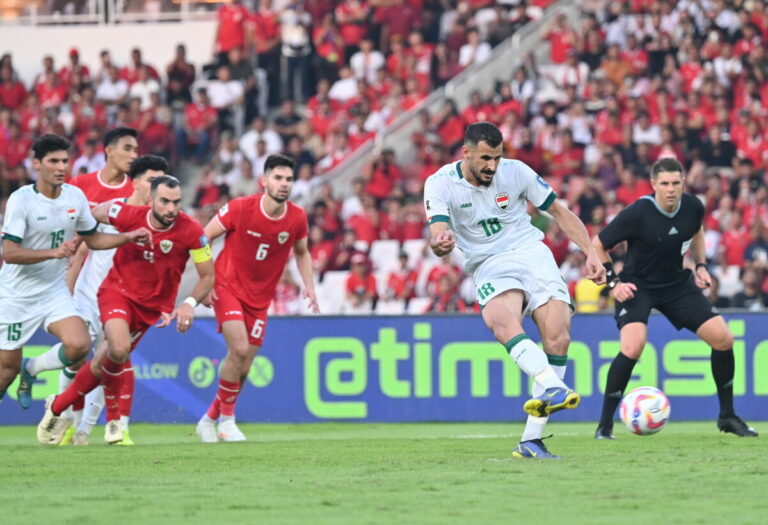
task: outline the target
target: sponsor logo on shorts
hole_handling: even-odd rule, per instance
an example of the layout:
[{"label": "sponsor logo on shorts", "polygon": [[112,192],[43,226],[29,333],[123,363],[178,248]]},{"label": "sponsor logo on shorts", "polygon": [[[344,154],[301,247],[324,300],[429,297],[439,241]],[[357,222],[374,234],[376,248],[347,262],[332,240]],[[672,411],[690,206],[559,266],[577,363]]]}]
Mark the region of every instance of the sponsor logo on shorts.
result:
[{"label": "sponsor logo on shorts", "polygon": [[111,314],[118,313],[126,315],[128,314],[127,311],[126,311],[122,309],[111,309],[109,313]]},{"label": "sponsor logo on shorts", "polygon": [[242,315],[242,311],[236,310],[225,311],[225,316],[234,315]]},{"label": "sponsor logo on shorts", "polygon": [[173,242],[169,240],[165,239],[160,242],[159,245],[162,252],[162,253],[167,254],[170,252],[173,246]]},{"label": "sponsor logo on shorts", "polygon": [[618,316],[623,316],[627,314],[629,312],[624,308],[622,308],[619,313]]},{"label": "sponsor logo on shorts", "polygon": [[278,234],[278,243],[283,244],[288,240],[289,236],[289,232],[283,231]]},{"label": "sponsor logo on shorts", "polygon": [[504,192],[496,195],[495,200],[498,207],[502,210],[506,210],[509,204],[509,197],[508,193]]}]

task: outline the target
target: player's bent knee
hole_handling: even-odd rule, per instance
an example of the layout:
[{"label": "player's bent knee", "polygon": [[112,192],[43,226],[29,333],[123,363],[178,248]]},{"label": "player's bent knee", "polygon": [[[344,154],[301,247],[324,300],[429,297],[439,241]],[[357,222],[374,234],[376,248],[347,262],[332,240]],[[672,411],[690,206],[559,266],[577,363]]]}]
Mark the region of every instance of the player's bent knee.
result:
[{"label": "player's bent knee", "polygon": [[571,339],[567,333],[561,333],[556,335],[547,337],[542,337],[545,352],[556,355],[566,355]]},{"label": "player's bent knee", "polygon": [[710,342],[711,346],[716,350],[732,350],[734,343],[734,338],[730,331],[725,331],[724,333],[718,334],[718,337],[714,340]]}]

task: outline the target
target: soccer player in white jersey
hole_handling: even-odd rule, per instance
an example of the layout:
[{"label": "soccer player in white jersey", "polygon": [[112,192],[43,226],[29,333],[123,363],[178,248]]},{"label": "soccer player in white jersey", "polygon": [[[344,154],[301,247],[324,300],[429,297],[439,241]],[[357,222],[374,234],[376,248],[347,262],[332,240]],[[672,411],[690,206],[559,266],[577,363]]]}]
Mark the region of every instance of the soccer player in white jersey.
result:
[{"label": "soccer player in white jersey", "polygon": [[67,287],[65,277],[69,257],[74,254],[79,240],[74,238],[76,231],[91,249],[100,250],[114,248],[131,241],[147,241],[151,236],[145,227],[118,235],[99,234],[86,197],[81,190],[64,182],[69,162],[70,142],[56,135],[46,134],[33,143],[33,166],[38,172],[38,182],[15,191],[8,199],[2,232],[2,240],[4,265],[0,269],[0,399],[21,368],[23,346],[40,326],[64,343],[59,349],[52,349],[35,359],[33,374],[70,365],[85,357],[90,347],[90,339],[84,322],[77,312],[74,300]]},{"label": "soccer player in white jersey", "polygon": [[[581,397],[563,383],[566,366],[572,304],[564,281],[550,251],[542,242],[543,233],[531,225],[526,209],[529,202],[552,215],[569,238],[586,253],[587,277],[599,284],[605,283],[605,272],[584,225],[577,216],[556,201],[556,194],[542,178],[520,160],[502,159],[502,136],[495,124],[480,122],[467,127],[462,148],[463,159],[443,166],[425,182],[424,203],[429,224],[431,249],[438,256],[444,256],[458,246],[465,255],[465,271],[473,277],[484,320],[498,341],[503,344],[519,367],[534,380],[534,397],[525,403],[524,409],[529,415],[521,440],[512,455],[519,458],[559,458],[549,452],[542,441],[542,433],[549,414],[559,410],[578,406]],[[526,313],[531,315],[539,330],[544,349],[540,349],[523,331],[523,317]]]},{"label": "soccer player in white jersey", "polygon": [[[90,252],[75,280],[74,295],[78,311],[86,322],[96,351],[95,366],[100,367],[106,351],[106,346],[97,299],[98,290],[111,267],[114,254],[116,249]],[[152,180],[167,173],[169,169],[167,161],[161,157],[153,155],[145,155],[133,161],[127,174],[128,178],[132,180],[133,193],[126,199],[120,199],[130,205],[145,206],[151,202],[150,193]],[[85,395],[85,410],[81,418],[74,417],[74,425],[69,428],[62,439],[62,444],[69,437],[69,444],[78,445],[89,445],[91,432],[97,421],[103,407],[103,389],[100,387]],[[134,445],[128,430],[128,415],[121,415],[121,423],[123,427],[123,439],[117,444],[124,445]],[[108,224],[100,224],[99,231],[116,233],[117,229]],[[132,396],[132,387],[126,395],[121,394],[120,406],[131,402],[130,397],[126,399],[125,395]],[[88,397],[101,391],[101,401],[91,401]]]}]

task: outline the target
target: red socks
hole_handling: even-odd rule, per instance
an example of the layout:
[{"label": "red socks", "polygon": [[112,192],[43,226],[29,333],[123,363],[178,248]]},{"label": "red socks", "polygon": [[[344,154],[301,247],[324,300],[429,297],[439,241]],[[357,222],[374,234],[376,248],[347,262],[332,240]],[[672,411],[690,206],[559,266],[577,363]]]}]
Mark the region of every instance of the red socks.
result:
[{"label": "red socks", "polygon": [[119,396],[119,405],[120,415],[128,417],[131,415],[132,401],[134,392],[135,378],[131,360],[124,362],[122,371],[120,395]]},{"label": "red socks", "polygon": [[120,396],[122,387],[123,369],[123,363],[116,363],[106,356],[102,368],[105,399],[106,419],[108,421],[119,420],[120,416]]},{"label": "red socks", "polygon": [[241,386],[241,382],[231,382],[220,379],[216,396],[208,410],[208,417],[215,420],[222,416],[234,416],[234,409]]},{"label": "red socks", "polygon": [[97,387],[101,383],[100,379],[95,376],[91,370],[90,361],[82,366],[75,377],[73,381],[67,389],[56,397],[51,407],[54,414],[58,415],[70,406],[83,399],[86,394]]}]

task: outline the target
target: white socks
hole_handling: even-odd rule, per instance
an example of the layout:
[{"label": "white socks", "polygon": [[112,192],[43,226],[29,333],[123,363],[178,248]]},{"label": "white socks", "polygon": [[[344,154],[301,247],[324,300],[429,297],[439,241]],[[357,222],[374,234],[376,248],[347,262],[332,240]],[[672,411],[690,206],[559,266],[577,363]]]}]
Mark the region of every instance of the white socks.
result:
[{"label": "white socks", "polygon": [[85,405],[82,420],[78,426],[78,430],[89,434],[98,421],[98,419],[104,406],[104,393],[103,386],[100,385],[85,396]]},{"label": "white socks", "polygon": [[61,343],[57,343],[53,347],[43,354],[34,358],[30,358],[27,363],[26,370],[30,375],[35,376],[44,371],[61,369],[70,364],[64,356],[64,349]]},{"label": "white socks", "polygon": [[506,343],[505,345],[510,355],[522,371],[532,378],[545,389],[558,387],[563,388],[567,388],[562,380],[549,364],[547,356],[543,350],[524,334],[520,334]]},{"label": "white socks", "polygon": [[[543,433],[543,430],[548,420],[548,417],[538,417],[529,415],[527,419],[526,425],[520,440],[521,442],[536,439],[540,439]],[[551,365],[552,368],[561,380],[564,378],[566,370],[566,365]],[[534,382],[532,390],[532,396],[536,397],[544,393],[545,388],[537,382]],[[561,356],[552,356],[556,358]]]}]

